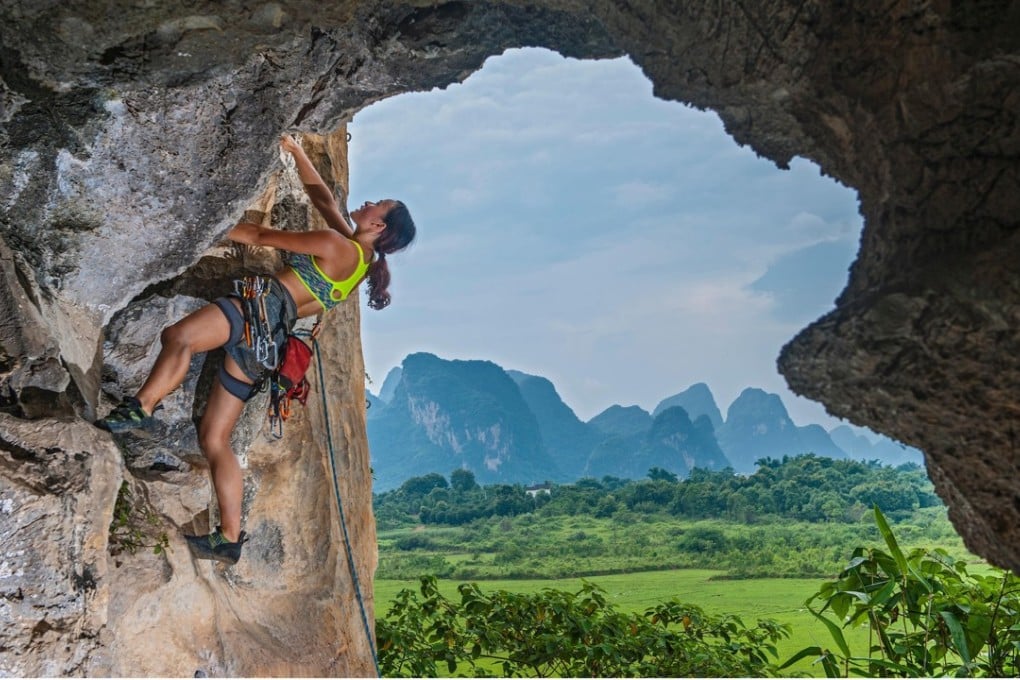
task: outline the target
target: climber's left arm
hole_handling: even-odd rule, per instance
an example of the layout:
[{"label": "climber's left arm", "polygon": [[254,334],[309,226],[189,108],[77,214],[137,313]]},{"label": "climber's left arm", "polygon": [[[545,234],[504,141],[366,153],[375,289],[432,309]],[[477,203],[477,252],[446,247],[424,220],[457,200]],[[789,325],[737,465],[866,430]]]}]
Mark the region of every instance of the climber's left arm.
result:
[{"label": "climber's left arm", "polygon": [[290,153],[294,159],[296,167],[306,193],[315,208],[323,217],[329,227],[347,238],[353,238],[354,231],[343,215],[336,200],[314,167],[301,145],[290,135],[284,134],[280,142],[281,148]]}]

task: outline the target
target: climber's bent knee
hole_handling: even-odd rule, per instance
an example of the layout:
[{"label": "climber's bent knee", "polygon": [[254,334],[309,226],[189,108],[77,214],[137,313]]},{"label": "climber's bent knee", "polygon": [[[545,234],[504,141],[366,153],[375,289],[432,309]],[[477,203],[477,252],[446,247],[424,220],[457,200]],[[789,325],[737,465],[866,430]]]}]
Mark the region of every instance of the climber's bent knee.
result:
[{"label": "climber's bent knee", "polygon": [[187,333],[181,327],[178,322],[163,329],[160,336],[161,345],[165,348],[179,346],[184,346],[188,344]]}]

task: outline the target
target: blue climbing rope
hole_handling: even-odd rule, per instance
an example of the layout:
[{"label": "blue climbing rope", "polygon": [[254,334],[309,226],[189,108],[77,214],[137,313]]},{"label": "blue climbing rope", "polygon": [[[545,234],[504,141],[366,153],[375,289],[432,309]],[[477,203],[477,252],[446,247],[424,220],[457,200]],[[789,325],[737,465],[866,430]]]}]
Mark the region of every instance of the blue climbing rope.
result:
[{"label": "blue climbing rope", "polygon": [[355,564],[339,489],[339,479],[335,460],[335,456],[328,410],[322,361],[317,340],[311,337],[316,357],[320,391],[322,398],[323,411],[333,483],[341,527],[346,549],[347,559],[367,639],[372,655],[377,677],[381,677],[381,673],[378,658],[369,623]]}]

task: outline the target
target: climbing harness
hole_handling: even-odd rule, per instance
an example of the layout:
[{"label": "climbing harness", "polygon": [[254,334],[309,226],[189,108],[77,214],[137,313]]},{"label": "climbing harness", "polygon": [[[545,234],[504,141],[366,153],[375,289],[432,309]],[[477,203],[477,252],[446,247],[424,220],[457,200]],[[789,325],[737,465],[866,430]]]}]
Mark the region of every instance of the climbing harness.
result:
[{"label": "climbing harness", "polygon": [[352,576],[352,582],[360,609],[360,613],[376,672],[377,677],[382,677],[377,653],[372,636],[355,564],[339,489],[339,480],[336,464],[334,446],[331,433],[332,429],[329,418],[328,404],[326,399],[323,366],[318,344],[316,338],[311,336],[318,372],[319,390],[322,397],[322,407],[335,495],[340,523],[345,545],[348,565]]},{"label": "climbing harness", "polygon": [[270,290],[269,278],[259,276],[246,276],[234,281],[235,293],[241,301],[244,320],[244,336],[247,346],[252,349],[257,361],[270,370],[276,369],[278,362],[278,349],[269,322],[265,302]]}]

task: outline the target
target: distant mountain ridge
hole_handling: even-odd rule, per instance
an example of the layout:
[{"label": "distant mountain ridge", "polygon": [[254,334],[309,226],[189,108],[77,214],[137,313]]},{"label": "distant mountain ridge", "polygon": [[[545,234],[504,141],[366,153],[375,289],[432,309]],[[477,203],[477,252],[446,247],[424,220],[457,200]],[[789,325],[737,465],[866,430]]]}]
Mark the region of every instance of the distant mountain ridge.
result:
[{"label": "distant mountain ridge", "polygon": [[709,388],[705,383],[697,383],[692,385],[685,391],[662,400],[653,411],[652,416],[655,417],[668,408],[675,406],[681,406],[693,420],[702,415],[708,417],[714,429],[718,430],[723,424],[723,419],[721,413]]},{"label": "distant mountain ridge", "polygon": [[726,451],[732,462],[735,471],[743,473],[753,473],[756,468],[755,461],[766,456],[775,457],[809,452],[832,458],[848,458],[847,453],[834,444],[826,431],[818,425],[799,427],[794,424],[779,396],[756,388],[746,388],[729,408],[725,422],[718,432],[720,446]]},{"label": "distant mountain ridge", "polygon": [[398,366],[391,369],[385,378],[379,393],[378,398],[385,402],[392,401],[396,388],[400,381],[402,374],[402,368]]},{"label": "distant mountain ridge", "polygon": [[555,453],[557,467],[569,477],[579,476],[586,464],[592,449],[600,438],[597,432],[587,424],[577,418],[574,412],[562,400],[549,379],[510,370],[508,374],[517,384],[525,401],[535,415],[538,422],[543,442],[548,451]]},{"label": "distant mountain ridge", "polygon": [[884,463],[895,466],[905,463],[923,463],[923,456],[919,460],[920,452],[890,439],[883,437],[873,442],[863,435],[857,434],[849,426],[841,425],[828,432],[835,444],[848,453],[851,458],[863,460],[880,460]]},{"label": "distant mountain ridge", "polygon": [[624,407],[617,405],[613,405],[587,422],[589,425],[606,434],[629,436],[643,433],[650,429],[654,418],[647,412],[637,406]]},{"label": "distant mountain ridge", "polygon": [[836,427],[831,435],[818,425],[797,426],[792,422],[779,396],[749,387],[731,404],[724,420],[708,385],[699,382],[660,402],[651,414],[636,406],[613,405],[584,423],[560,397],[551,380],[504,368],[488,361],[445,360],[428,353],[414,353],[388,374],[379,395],[368,394],[368,433],[377,490],[394,488],[410,477],[436,472],[446,475],[458,468],[470,469],[481,484],[510,483],[571,482],[583,477],[643,478],[651,467],[658,467],[683,477],[695,468],[753,473],[756,460],[810,453],[835,458],[877,459],[889,463],[924,462],[921,453],[881,437],[875,443],[846,426]]},{"label": "distant mountain ridge", "polygon": [[416,353],[404,358],[400,377],[389,403],[380,401],[369,410],[368,432],[377,489],[393,488],[411,476],[440,471],[447,473],[461,467],[472,470],[480,481],[490,483],[564,478],[544,447],[537,419],[525,401],[517,385],[501,367],[486,361],[447,361],[426,353]]}]

